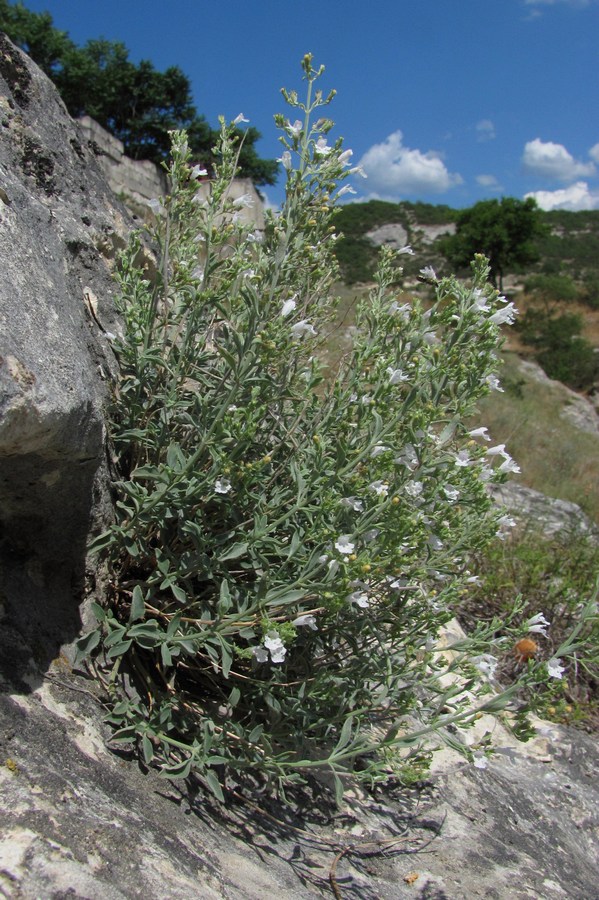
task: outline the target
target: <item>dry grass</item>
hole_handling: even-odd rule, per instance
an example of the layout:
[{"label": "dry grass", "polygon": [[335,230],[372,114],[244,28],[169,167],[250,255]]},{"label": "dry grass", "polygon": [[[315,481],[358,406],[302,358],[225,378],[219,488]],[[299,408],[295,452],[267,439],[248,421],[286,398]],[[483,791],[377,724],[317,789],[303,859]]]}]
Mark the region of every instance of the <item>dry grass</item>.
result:
[{"label": "dry grass", "polygon": [[488,426],[495,442],[503,442],[522,468],[522,474],[514,477],[522,484],[550,496],[579,504],[589,517],[599,523],[599,435],[580,430],[561,415],[571,394],[561,383],[536,380],[521,368],[518,355],[506,351],[501,378],[505,390],[503,394],[494,392],[481,405],[479,420]]}]

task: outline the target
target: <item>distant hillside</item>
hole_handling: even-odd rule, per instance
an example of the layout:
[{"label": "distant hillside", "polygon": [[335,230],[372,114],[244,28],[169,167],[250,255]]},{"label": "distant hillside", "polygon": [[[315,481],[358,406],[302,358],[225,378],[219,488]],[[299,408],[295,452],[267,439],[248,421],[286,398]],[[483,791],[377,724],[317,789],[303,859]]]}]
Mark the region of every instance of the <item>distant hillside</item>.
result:
[{"label": "distant hillside", "polygon": [[[346,284],[371,281],[376,262],[377,248],[383,243],[391,243],[399,248],[408,243],[415,252],[414,256],[403,256],[402,263],[406,276],[415,275],[423,265],[431,265],[441,273],[448,274],[449,268],[441,252],[441,235],[453,232],[459,211],[446,206],[406,202],[396,203],[374,200],[366,203],[347,204],[338,210],[336,224],[343,236],[337,246],[337,254]],[[549,235],[539,240],[540,261],[521,277],[534,274],[565,275],[596,292],[599,306],[599,210],[578,212],[554,211],[541,214],[551,229]]]}]

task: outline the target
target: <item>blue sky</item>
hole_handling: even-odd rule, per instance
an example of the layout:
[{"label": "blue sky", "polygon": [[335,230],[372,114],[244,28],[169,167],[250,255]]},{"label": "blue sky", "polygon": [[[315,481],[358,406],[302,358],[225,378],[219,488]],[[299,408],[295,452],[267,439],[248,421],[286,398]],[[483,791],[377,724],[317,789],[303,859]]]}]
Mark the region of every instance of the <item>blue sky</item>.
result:
[{"label": "blue sky", "polygon": [[[307,51],[327,67],[322,87],[339,91],[329,113],[353,154],[352,165],[362,164],[369,178],[355,178],[356,199],[416,200],[462,207],[488,197],[535,195],[544,208],[599,209],[599,0],[370,0],[300,0],[294,4],[280,0],[231,0],[221,3],[184,0],[24,0],[29,9],[50,11],[57,27],[67,31],[77,44],[99,36],[125,42],[134,61],[147,57],[159,70],[176,63],[191,80],[197,109],[215,126],[219,113],[231,119],[241,112],[264,134],[257,151],[268,158],[281,155],[272,114],[286,110],[279,88],[301,88],[300,60]],[[267,198],[275,204],[281,199],[281,187],[267,189]]]}]

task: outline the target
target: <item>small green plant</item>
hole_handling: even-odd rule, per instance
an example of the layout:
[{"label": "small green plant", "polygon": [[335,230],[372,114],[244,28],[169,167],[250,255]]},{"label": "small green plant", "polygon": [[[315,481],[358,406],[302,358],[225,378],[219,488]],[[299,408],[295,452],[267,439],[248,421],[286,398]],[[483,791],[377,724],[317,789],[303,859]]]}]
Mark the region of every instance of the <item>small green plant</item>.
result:
[{"label": "small green plant", "polygon": [[[472,563],[479,579],[466,587],[458,605],[458,616],[466,627],[471,628],[480,620],[501,619],[512,612],[514,595],[521,595],[524,599],[517,619],[522,623],[541,609],[550,623],[535,633],[536,659],[547,660],[559,655],[558,650],[580,624],[580,612],[596,589],[599,570],[599,547],[594,537],[578,533],[547,536],[537,527],[530,526],[524,530],[518,530],[503,542],[494,542]],[[585,626],[579,629],[576,641],[579,647],[572,649],[572,663],[567,674],[535,688],[527,698],[531,707],[544,716],[590,730],[599,729],[599,618],[596,613],[587,618]],[[498,659],[498,678],[508,681],[516,675],[523,662],[514,648],[507,646]]]},{"label": "small green plant", "polygon": [[[280,790],[324,768],[332,772],[338,796],[348,775],[370,782],[387,777],[389,752],[422,757],[456,723],[466,726],[483,711],[498,712],[514,701],[516,685],[497,695],[475,660],[515,635],[510,621],[477,627],[470,637],[438,651],[436,637],[451,615],[458,587],[468,579],[467,554],[482,547],[506,521],[492,509],[485,486],[517,468],[502,447],[484,450],[485,429],[469,433],[463,423],[480,397],[499,385],[495,373],[500,327],[514,312],[487,282],[487,261],[476,258],[470,285],[423,271],[436,296],[430,309],[400,302],[394,287],[399,271],[392,251],[382,250],[374,289],[359,306],[354,346],[341,362],[335,379],[325,383],[317,355],[335,311],[330,289],[337,275],[332,211],[350,169],[351,152],[329,138],[333,123],[320,112],[333,99],[317,89],[318,71],[307,54],[303,62],[307,99],[283,92],[297,119],[278,116],[287,196],[279,215],[268,213],[264,233],[257,232],[238,215],[248,198],[229,198],[239,156],[238,122],[222,123],[215,176],[205,201],[195,192],[199,166],[193,164],[184,132],[172,134],[171,192],[162,204],[155,201],[156,225],[149,231],[159,259],[159,277],[153,280],[140,266],[140,235],[134,235],[118,269],[123,332],[114,344],[121,372],[113,390],[112,438],[118,471],[116,524],[94,544],[111,570],[112,588],[107,606],[94,605],[99,627],[79,642],[80,657],[96,649],[110,666],[116,700],[108,720],[115,726],[114,741],[136,744],[146,763],[158,763],[166,777],[186,777],[192,769],[219,798],[228,779],[266,778]],[[546,667],[532,666],[522,675],[527,684],[547,679]]]}]

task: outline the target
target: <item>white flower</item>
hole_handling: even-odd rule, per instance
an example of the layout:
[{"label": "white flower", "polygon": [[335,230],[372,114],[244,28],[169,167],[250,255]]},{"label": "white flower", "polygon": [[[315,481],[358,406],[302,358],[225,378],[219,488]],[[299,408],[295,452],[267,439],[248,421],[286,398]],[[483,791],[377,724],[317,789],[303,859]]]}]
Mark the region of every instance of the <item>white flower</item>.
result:
[{"label": "white flower", "polygon": [[379,533],[378,529],[374,528],[364,533],[363,537],[364,543],[369,543],[376,539]]},{"label": "white flower", "polygon": [[393,576],[387,576],[386,578],[390,589],[395,590],[401,590],[407,586],[407,579],[404,577],[400,577],[396,578]]},{"label": "white flower", "polygon": [[321,136],[316,143],[314,149],[315,154],[319,156],[328,156],[331,152],[332,148],[328,146],[327,139],[323,136]]},{"label": "white flower", "polygon": [[525,624],[525,628],[531,633],[538,633],[547,636],[546,629],[550,624],[546,619],[542,613],[539,613],[529,619]]},{"label": "white flower", "polygon": [[157,215],[162,211],[162,205],[159,199],[154,198],[147,201],[147,204],[154,214]]},{"label": "white flower", "polygon": [[367,608],[370,604],[368,594],[362,591],[356,591],[351,594],[347,598],[350,603],[354,603],[362,608]]},{"label": "white flower", "polygon": [[423,489],[423,483],[420,481],[410,481],[405,484],[404,489],[407,494],[413,498],[418,497],[422,493]]},{"label": "white flower", "polygon": [[255,658],[258,663],[264,663],[268,661],[268,651],[261,645],[254,647],[252,651]]},{"label": "white flower", "polygon": [[313,630],[317,630],[316,619],[314,615],[306,614],[298,616],[292,623],[295,627],[305,627],[309,628]]},{"label": "white flower", "polygon": [[418,467],[418,458],[414,446],[411,444],[407,444],[403,449],[401,455],[394,460],[395,463],[403,465],[411,471]]},{"label": "white flower", "polygon": [[338,191],[337,196],[339,198],[346,194],[357,194],[356,190],[350,185],[346,184]]},{"label": "white flower", "polygon": [[483,750],[475,750],[472,755],[473,757],[473,766],[480,769],[485,769],[488,767],[488,763],[487,758]]},{"label": "white flower", "polygon": [[486,676],[489,680],[493,680],[496,669],[498,664],[498,660],[490,654],[482,654],[472,658],[472,662],[481,673]]},{"label": "white flower", "polygon": [[430,266],[426,266],[420,270],[420,275],[424,278],[428,280],[437,281],[437,276],[435,270]]},{"label": "white flower", "polygon": [[316,337],[317,333],[312,325],[306,320],[302,320],[291,327],[291,331],[294,338],[299,338],[306,334],[315,335]]},{"label": "white flower", "polygon": [[482,311],[487,311],[489,307],[488,306],[488,300],[485,296],[481,289],[477,288],[473,291],[473,305],[477,310]]},{"label": "white flower", "polygon": [[455,461],[454,463],[456,467],[466,467],[470,464],[471,460],[469,453],[465,450],[460,450],[455,456]]},{"label": "white flower", "polygon": [[507,514],[500,517],[498,521],[499,528],[502,530],[506,529],[510,529],[516,526],[516,520]]},{"label": "white flower", "polygon": [[349,149],[344,151],[339,155],[338,162],[342,165],[349,165],[349,161],[353,155],[353,150]]},{"label": "white flower", "polygon": [[214,491],[219,494],[226,494],[230,492],[232,488],[231,482],[227,478],[222,478],[216,480],[214,487]]},{"label": "white flower", "polygon": [[249,119],[245,118],[243,114],[244,113],[241,113],[237,115],[237,117],[233,120],[233,124],[236,125],[244,123],[249,123]]},{"label": "white flower", "polygon": [[484,483],[492,480],[494,475],[493,469],[490,467],[485,465],[482,468],[479,475],[480,480]]},{"label": "white flower", "polygon": [[362,512],[364,508],[362,500],[353,496],[341,499],[342,505],[357,512]]},{"label": "white flower", "polygon": [[510,473],[520,473],[521,471],[519,466],[509,455],[499,467],[499,472]]},{"label": "white flower", "polygon": [[488,434],[488,427],[479,427],[468,432],[469,436],[474,438],[481,437],[486,441],[490,442],[491,438]]},{"label": "white flower", "polygon": [[401,383],[407,381],[409,378],[409,376],[403,373],[402,369],[393,369],[392,367],[388,367],[386,370],[390,377],[388,382],[393,385]]},{"label": "white flower", "polygon": [[500,444],[493,447],[487,449],[486,454],[488,456],[502,455],[506,459],[509,455],[505,450],[505,444]]},{"label": "white flower", "polygon": [[409,303],[400,304],[396,301],[393,301],[389,307],[389,312],[393,314],[399,315],[405,322],[409,317],[411,307]]},{"label": "white flower", "polygon": [[443,548],[443,543],[439,537],[435,535],[431,535],[427,542],[431,550],[439,550]]},{"label": "white flower", "polygon": [[352,175],[357,174],[364,178],[368,177],[362,166],[358,165],[359,166],[353,167],[349,170],[349,174]]},{"label": "white flower", "polygon": [[491,390],[495,390],[500,392],[504,392],[500,384],[499,380],[496,375],[491,374],[485,378],[485,382]]},{"label": "white flower", "polygon": [[446,497],[450,502],[455,502],[459,496],[459,492],[456,488],[449,484],[442,487]]},{"label": "white flower", "polygon": [[551,658],[547,663],[547,667],[548,675],[552,678],[561,679],[565,670],[565,669],[561,664],[562,660],[559,658]]},{"label": "white flower", "polygon": [[291,153],[286,149],[282,154],[282,155],[277,161],[281,162],[286,170],[291,170],[292,166],[292,160]]},{"label": "white flower", "polygon": [[262,231],[257,230],[252,232],[247,235],[247,241],[250,243],[262,243],[264,239],[264,235]]},{"label": "white flower", "polygon": [[380,455],[391,449],[387,446],[379,443],[375,445],[371,452],[371,458],[375,458]]},{"label": "white flower", "polygon": [[389,489],[387,484],[381,480],[377,480],[369,485],[369,489],[375,493],[379,496],[387,497]]},{"label": "white flower", "polygon": [[518,311],[512,302],[508,304],[508,305],[498,310],[488,318],[488,321],[494,324],[500,325],[506,323],[511,324],[515,321]]},{"label": "white flower", "polygon": [[203,177],[208,175],[208,171],[199,164],[196,164],[192,169],[190,173],[190,178],[195,179],[199,177]]},{"label": "white flower", "polygon": [[353,553],[355,546],[355,544],[350,541],[350,535],[341,535],[335,543],[335,547],[341,554],[345,555],[349,555]]},{"label": "white flower", "polygon": [[285,126],[286,130],[291,133],[292,136],[297,138],[301,134],[303,126],[301,120],[296,120],[292,125],[289,120],[288,120]]},{"label": "white flower", "polygon": [[269,650],[271,657],[271,661],[274,663],[283,663],[287,651],[284,644],[276,631],[269,631],[265,637],[263,642],[265,647]]},{"label": "white flower", "polygon": [[399,254],[414,255],[415,253],[416,252],[412,249],[410,245],[406,245],[396,252]]},{"label": "white flower", "polygon": [[254,204],[254,199],[249,193],[245,193],[233,201],[233,206],[237,208],[245,207],[246,208],[252,208]]},{"label": "white flower", "polygon": [[287,316],[296,309],[297,304],[294,298],[290,298],[283,302],[280,314],[284,319]]}]

